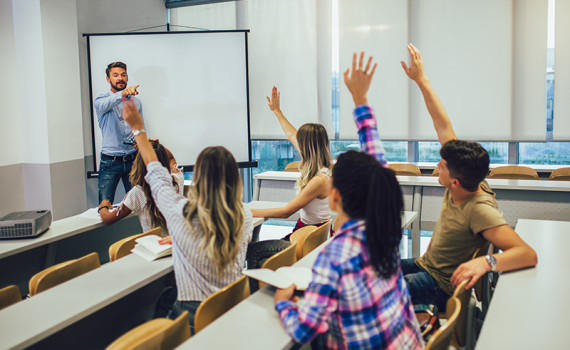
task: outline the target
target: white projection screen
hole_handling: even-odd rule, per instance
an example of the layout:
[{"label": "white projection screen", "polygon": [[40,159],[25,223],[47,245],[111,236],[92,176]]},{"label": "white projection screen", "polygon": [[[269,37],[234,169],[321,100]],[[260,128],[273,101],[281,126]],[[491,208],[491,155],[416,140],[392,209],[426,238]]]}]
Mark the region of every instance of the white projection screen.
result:
[{"label": "white projection screen", "polygon": [[102,140],[101,132],[93,103],[96,97],[111,90],[106,80],[105,69],[109,63],[120,61],[127,64],[128,86],[140,85],[138,97],[141,101],[144,121],[148,137],[159,139],[175,156],[179,165],[189,167],[194,165],[200,152],[207,146],[223,146],[232,152],[236,160],[243,167],[251,166],[250,138],[248,92],[247,49],[247,31],[181,32],[126,34],[86,34],[88,51],[91,86],[93,134],[95,169],[99,169]]}]

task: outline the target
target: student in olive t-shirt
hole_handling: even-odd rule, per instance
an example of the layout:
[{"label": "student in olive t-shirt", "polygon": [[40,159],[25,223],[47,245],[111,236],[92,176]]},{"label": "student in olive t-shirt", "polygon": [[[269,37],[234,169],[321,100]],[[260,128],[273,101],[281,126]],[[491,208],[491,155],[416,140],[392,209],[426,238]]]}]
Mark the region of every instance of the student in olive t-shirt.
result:
[{"label": "student in olive t-shirt", "polygon": [[[403,61],[401,64],[409,78],[416,82],[422,93],[442,147],[440,151],[441,159],[438,166],[440,172],[439,183],[447,188],[444,198],[440,215],[429,246],[425,254],[421,258],[402,260],[402,269],[414,304],[434,303],[443,311],[448,298],[463,280],[472,278],[465,288],[470,289],[480,277],[489,271],[507,271],[537,265],[537,253],[522,240],[506,222],[495,200],[495,195],[485,180],[489,169],[489,156],[479,143],[457,140],[448,116],[425,74],[420,52],[411,44],[407,47],[410,54],[410,68]],[[488,240],[504,253],[472,259],[473,253],[487,242]]]}]

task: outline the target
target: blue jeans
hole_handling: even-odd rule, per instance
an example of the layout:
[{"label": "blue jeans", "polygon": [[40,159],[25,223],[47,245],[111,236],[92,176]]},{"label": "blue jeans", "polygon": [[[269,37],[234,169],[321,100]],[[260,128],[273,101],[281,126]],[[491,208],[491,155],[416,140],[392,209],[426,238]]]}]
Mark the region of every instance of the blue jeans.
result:
[{"label": "blue jeans", "polygon": [[401,260],[402,272],[407,283],[408,289],[412,299],[413,304],[435,304],[440,311],[445,311],[447,301],[450,297],[447,293],[443,291],[429,273],[419,268],[415,263],[416,258],[415,258]]},{"label": "blue jeans", "polygon": [[112,203],[114,203],[114,199],[117,186],[121,179],[126,193],[132,188],[132,186],[129,180],[129,175],[133,164],[133,160],[126,162],[114,160],[101,159],[100,162],[98,178],[99,198],[99,204],[104,200],[108,200]]},{"label": "blue jeans", "polygon": [[188,318],[190,327],[191,335],[195,335],[194,324],[194,320],[196,312],[201,302],[199,301],[181,301],[177,300],[174,304],[172,310],[168,313],[167,318],[173,320],[177,318],[185,311],[189,311]]}]

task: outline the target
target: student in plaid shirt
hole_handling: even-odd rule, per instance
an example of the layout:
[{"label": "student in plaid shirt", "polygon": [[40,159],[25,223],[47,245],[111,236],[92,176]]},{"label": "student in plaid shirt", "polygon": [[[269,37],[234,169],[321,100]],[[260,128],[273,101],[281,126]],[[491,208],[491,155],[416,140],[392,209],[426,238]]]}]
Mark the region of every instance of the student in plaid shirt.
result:
[{"label": "student in plaid shirt", "polygon": [[368,61],[366,68],[362,69],[364,52],[357,63],[356,53],[353,59],[352,74],[345,72],[345,82],[357,106],[354,112],[363,152],[350,151],[340,156],[333,170],[333,187],[329,195],[330,209],[338,213],[340,230],[319,255],[313,267],[313,280],[299,304],[293,294],[295,286],[275,292],[275,307],[287,332],[298,342],[305,343],[312,341],[314,346],[335,349],[422,349],[423,343],[409,294],[400,267],[399,244],[402,237],[401,218],[403,199],[399,185],[393,172],[384,167],[383,151],[376,127],[376,121],[367,103],[366,94],[376,67],[370,71],[372,57]]}]

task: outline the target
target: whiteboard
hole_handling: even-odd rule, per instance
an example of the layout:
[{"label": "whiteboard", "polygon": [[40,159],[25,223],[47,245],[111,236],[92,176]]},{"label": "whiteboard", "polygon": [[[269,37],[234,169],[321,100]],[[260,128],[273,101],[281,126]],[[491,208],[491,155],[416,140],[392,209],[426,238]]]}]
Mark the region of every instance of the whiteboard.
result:
[{"label": "whiteboard", "polygon": [[[105,69],[109,63],[120,61],[127,64],[128,86],[139,85],[137,98],[141,100],[145,128],[150,138],[156,138],[174,153],[179,166],[193,166],[200,152],[208,146],[224,146],[233,154],[237,162],[251,162],[248,93],[247,66],[247,31],[221,32],[181,32],[132,34],[86,34],[88,42],[92,104],[97,96],[110,91],[110,85],[106,80]],[[95,168],[98,172],[101,151],[102,137],[94,105],[92,105],[92,118]]]}]

